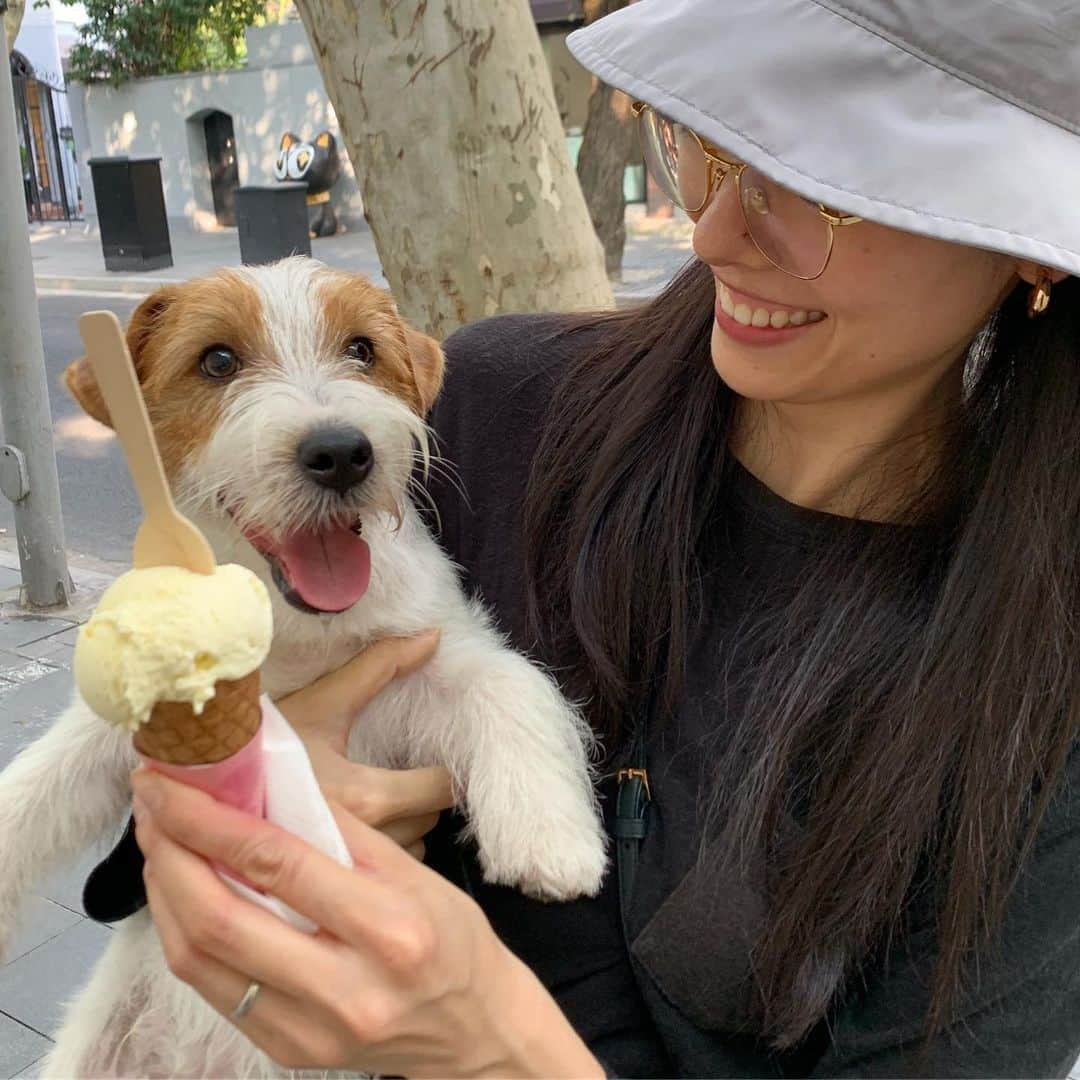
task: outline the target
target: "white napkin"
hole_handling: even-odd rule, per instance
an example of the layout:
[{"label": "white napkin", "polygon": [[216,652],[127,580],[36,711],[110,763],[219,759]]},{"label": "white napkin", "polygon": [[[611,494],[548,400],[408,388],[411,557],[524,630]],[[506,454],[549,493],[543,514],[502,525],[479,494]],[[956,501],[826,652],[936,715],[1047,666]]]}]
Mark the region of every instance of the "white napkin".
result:
[{"label": "white napkin", "polygon": [[[344,866],[351,868],[353,863],[336,821],[318,785],[304,744],[270,699],[262,696],[262,733],[266,791],[266,819],[297,836]],[[276,898],[262,894],[226,875],[221,875],[227,884],[240,894],[301,930],[312,933],[319,929],[313,922]]]}]

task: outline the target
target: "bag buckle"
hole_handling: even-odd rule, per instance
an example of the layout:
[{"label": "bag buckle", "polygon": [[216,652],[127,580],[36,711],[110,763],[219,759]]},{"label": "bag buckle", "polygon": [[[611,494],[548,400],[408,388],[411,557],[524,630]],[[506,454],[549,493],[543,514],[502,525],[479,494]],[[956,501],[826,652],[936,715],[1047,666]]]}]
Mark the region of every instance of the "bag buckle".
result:
[{"label": "bag buckle", "polygon": [[619,770],[616,775],[617,782],[620,786],[627,780],[632,778],[640,780],[643,786],[646,797],[651,803],[652,799],[647,770],[640,768],[624,768]]}]

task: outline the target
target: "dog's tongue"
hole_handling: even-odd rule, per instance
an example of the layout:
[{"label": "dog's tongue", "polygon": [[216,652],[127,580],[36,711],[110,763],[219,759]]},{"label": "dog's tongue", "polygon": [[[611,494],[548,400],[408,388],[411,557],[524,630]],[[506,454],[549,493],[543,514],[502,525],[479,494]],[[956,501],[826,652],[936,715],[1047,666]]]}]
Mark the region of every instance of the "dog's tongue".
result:
[{"label": "dog's tongue", "polygon": [[276,556],[291,586],[304,602],[313,608],[327,612],[341,612],[351,607],[360,600],[367,590],[371,573],[370,550],[365,540],[348,527],[338,527],[322,531],[302,531],[290,535],[277,550]]}]

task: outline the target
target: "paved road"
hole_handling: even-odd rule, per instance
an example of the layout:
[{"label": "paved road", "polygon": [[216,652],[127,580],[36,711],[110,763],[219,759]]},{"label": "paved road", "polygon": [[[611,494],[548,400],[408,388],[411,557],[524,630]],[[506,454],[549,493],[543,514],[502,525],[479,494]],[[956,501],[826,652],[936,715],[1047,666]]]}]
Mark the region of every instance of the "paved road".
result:
[{"label": "paved road", "polygon": [[[83,294],[41,296],[39,300],[53,417],[67,545],[71,551],[112,562],[129,562],[131,545],[141,512],[117,441],[108,430],[86,417],[61,383],[61,374],[69,362],[83,352],[75,320],[85,311],[104,308],[113,309],[124,322],[139,301],[128,296]],[[0,527],[14,535],[14,518],[11,504],[0,496]]]}]

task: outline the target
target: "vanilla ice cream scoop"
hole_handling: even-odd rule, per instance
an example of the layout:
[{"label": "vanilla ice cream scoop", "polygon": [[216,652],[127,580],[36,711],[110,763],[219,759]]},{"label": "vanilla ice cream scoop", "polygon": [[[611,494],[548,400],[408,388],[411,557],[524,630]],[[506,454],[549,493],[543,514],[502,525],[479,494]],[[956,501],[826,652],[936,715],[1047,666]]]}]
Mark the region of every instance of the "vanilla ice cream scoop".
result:
[{"label": "vanilla ice cream scoop", "polygon": [[132,570],[119,577],[103,595],[91,619],[80,630],[75,648],[74,675],[79,691],[92,710],[110,724],[134,732],[147,721],[156,704],[163,702],[188,703],[197,715],[214,695],[219,680],[238,680],[261,667],[269,651],[272,637],[272,610],[267,590],[255,574],[239,565],[220,565],[213,574],[196,573],[176,566],[158,566]]}]

